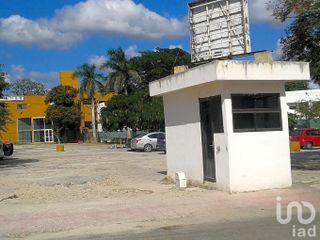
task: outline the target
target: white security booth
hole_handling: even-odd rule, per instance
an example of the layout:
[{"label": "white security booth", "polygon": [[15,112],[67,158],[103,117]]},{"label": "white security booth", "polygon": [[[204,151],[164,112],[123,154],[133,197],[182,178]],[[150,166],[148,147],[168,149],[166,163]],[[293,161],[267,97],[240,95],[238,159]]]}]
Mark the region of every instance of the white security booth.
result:
[{"label": "white security booth", "polygon": [[184,172],[188,181],[203,183],[207,181],[216,183],[217,188],[231,192],[253,191],[265,189],[290,187],[292,183],[286,101],[285,92],[285,82],[292,81],[310,80],[309,63],[291,62],[278,62],[262,63],[247,61],[214,61],[174,75],[149,83],[150,96],[163,96],[164,103],[167,145],[167,174],[174,179],[176,172]]}]

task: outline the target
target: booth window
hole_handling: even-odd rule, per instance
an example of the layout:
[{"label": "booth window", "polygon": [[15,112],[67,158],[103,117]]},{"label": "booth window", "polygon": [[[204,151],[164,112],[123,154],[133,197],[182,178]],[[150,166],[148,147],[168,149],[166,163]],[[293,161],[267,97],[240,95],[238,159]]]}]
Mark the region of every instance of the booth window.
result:
[{"label": "booth window", "polygon": [[273,131],[282,130],[281,112],[280,103],[280,94],[231,94],[233,116],[234,132],[244,132],[267,131]]}]

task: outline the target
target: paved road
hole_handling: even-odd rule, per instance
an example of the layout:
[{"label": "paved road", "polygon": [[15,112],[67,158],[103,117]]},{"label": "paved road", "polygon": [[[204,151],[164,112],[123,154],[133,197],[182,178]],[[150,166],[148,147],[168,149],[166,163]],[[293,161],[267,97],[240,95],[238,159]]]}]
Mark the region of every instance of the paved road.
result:
[{"label": "paved road", "polygon": [[[122,150],[106,149],[106,145],[85,145],[71,144],[66,146],[66,152],[56,154],[54,145],[17,146],[15,157],[0,162],[0,239],[20,239],[33,240],[62,239],[73,240],[98,239],[204,239],[269,239],[291,239],[292,225],[283,226],[276,222],[276,198],[281,195],[283,207],[291,201],[307,201],[313,204],[318,211],[320,210],[320,171],[293,170],[294,186],[289,189],[276,189],[267,191],[233,194],[199,188],[191,188],[186,191],[178,191],[174,186],[163,180],[166,167],[164,155],[156,153],[149,154]],[[292,160],[296,167],[304,168],[317,167],[319,151],[294,154]],[[320,231],[320,220],[316,229]]]},{"label": "paved road", "polygon": [[[73,237],[62,239],[69,240],[105,240],[112,239],[116,240],[125,239],[135,240],[142,239],[163,240],[161,239],[170,240],[172,239],[177,240],[211,240],[215,239],[222,240],[273,240],[296,239],[292,237],[293,225],[295,225],[296,229],[302,227],[309,229],[314,226],[314,224],[302,226],[293,219],[293,222],[287,225],[282,225],[277,222],[275,218],[261,218],[254,221],[232,222],[228,222],[221,224],[212,224],[208,223],[204,224],[181,226],[177,225],[160,228],[145,232],[128,232],[116,235],[103,234],[95,235],[87,235],[79,237],[71,236]],[[319,230],[320,226],[316,225],[315,237],[306,237],[301,239],[319,239]],[[319,223],[319,217],[318,219],[313,223]]]},{"label": "paved road", "polygon": [[320,170],[320,151],[319,149],[316,149],[312,150],[302,150],[301,152],[297,153],[292,153],[291,156],[292,167],[293,169],[306,170]]}]

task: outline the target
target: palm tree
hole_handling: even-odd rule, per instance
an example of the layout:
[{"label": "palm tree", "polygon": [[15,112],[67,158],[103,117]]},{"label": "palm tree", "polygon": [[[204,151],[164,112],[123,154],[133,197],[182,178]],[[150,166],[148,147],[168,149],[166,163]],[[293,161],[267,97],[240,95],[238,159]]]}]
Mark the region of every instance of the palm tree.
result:
[{"label": "palm tree", "polygon": [[103,85],[100,81],[100,79],[104,79],[103,78],[102,74],[97,73],[97,67],[94,65],[84,64],[80,66],[78,66],[76,73],[75,71],[75,76],[80,78],[81,80],[80,90],[80,94],[82,98],[86,94],[87,98],[91,101],[92,121],[93,139],[94,143],[95,142],[97,141],[96,124],[95,119],[96,121],[95,102],[95,94],[98,93],[102,93],[103,91]]},{"label": "palm tree", "polygon": [[136,71],[132,69],[128,61],[125,56],[123,49],[119,48],[117,49],[111,49],[107,51],[108,60],[101,66],[101,69],[111,70],[106,80],[106,89],[109,91],[114,91],[117,93],[123,93],[128,96],[129,91],[136,87],[141,80],[139,75]]}]

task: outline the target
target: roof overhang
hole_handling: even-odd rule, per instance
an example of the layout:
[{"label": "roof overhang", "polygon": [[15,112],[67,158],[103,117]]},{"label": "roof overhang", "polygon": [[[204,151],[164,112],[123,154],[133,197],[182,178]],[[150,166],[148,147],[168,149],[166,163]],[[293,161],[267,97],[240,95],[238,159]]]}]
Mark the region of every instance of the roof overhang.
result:
[{"label": "roof overhang", "polygon": [[162,79],[151,82],[149,85],[150,96],[160,96],[168,93],[203,84],[219,81],[281,81],[285,82],[298,81],[305,81],[310,80],[310,76],[309,63],[303,62],[290,62],[276,61],[269,63],[260,63],[252,61],[228,61],[214,61],[188,70],[184,72],[166,77]]}]

